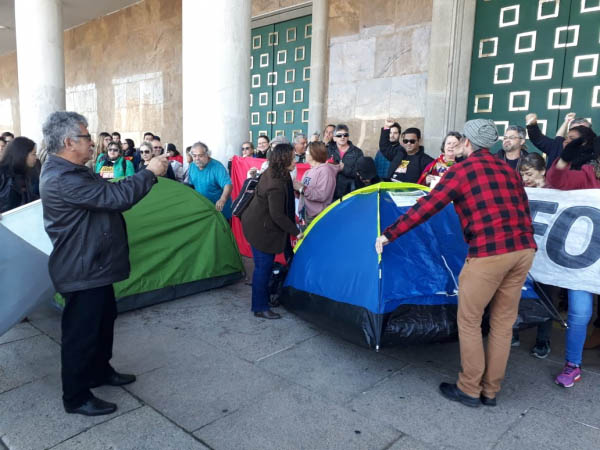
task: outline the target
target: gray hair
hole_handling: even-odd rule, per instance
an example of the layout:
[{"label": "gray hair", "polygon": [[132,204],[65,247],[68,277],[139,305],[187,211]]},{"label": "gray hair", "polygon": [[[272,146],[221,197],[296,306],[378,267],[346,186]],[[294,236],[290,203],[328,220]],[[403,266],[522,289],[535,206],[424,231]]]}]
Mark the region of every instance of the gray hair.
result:
[{"label": "gray hair", "polygon": [[57,111],[49,115],[44,124],[42,129],[47,152],[50,154],[55,154],[61,151],[65,146],[65,139],[70,138],[76,140],[80,140],[77,135],[81,134],[80,126],[88,127],[88,123],[85,117],[75,112],[67,111]]},{"label": "gray hair", "polygon": [[299,140],[302,139],[307,139],[305,135],[303,133],[299,133],[294,136],[294,143],[299,143]]},{"label": "gray hair", "polygon": [[524,127],[517,125],[510,125],[506,128],[505,132],[510,131],[516,131],[518,134],[520,139],[526,139],[526,131]]},{"label": "gray hair", "polygon": [[152,153],[153,149],[151,144],[145,141],[144,141],[140,144],[139,149],[140,150],[142,150],[142,148],[146,148],[148,150]]},{"label": "gray hair", "polygon": [[211,154],[211,153],[207,145],[200,141],[198,141],[192,145],[192,149],[195,148],[200,148],[204,149],[204,150],[209,157]]},{"label": "gray hair", "polygon": [[573,127],[581,125],[586,126],[591,128],[591,123],[586,119],[582,117],[576,117],[570,122],[569,129],[573,128]]}]

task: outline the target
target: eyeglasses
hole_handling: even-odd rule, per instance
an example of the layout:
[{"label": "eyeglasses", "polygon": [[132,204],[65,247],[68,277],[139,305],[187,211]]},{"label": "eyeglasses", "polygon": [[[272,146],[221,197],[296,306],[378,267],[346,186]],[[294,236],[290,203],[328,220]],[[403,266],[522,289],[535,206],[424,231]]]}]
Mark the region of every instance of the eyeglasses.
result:
[{"label": "eyeglasses", "polygon": [[140,150],[140,154],[149,154],[152,152],[149,150]]},{"label": "eyeglasses", "polygon": [[341,133],[334,135],[339,138],[344,137],[349,137],[349,133]]},{"label": "eyeglasses", "polygon": [[415,144],[417,141],[418,140],[410,139],[403,139],[403,143],[406,144]]}]

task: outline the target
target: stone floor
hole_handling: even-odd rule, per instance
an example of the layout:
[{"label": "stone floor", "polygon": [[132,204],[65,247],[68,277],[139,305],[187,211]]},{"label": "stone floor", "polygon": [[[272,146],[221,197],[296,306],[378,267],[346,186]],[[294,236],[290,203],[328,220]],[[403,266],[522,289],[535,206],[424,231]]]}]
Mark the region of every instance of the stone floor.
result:
[{"label": "stone floor", "polygon": [[585,351],[583,380],[571,389],[562,389],[553,384],[553,375],[562,367],[564,332],[555,327],[552,354],[547,360],[537,360],[528,355],[535,331],[522,332],[522,346],[513,350],[498,407],[472,409],[444,400],[436,389],[441,381],[453,381],[459,366],[457,343],[368,351],[323,332],[284,310],[282,321],[257,320],[249,311],[250,287],[243,282],[236,285],[121,315],[117,321],[113,365],[121,371],[137,374],[137,382],[124,388],[103,387],[94,391],[102,398],[119,403],[119,409],[114,415],[92,418],[64,414],[61,403],[59,354],[60,315],[49,306],[40,307],[29,319],[0,338],[0,446],[12,449],[270,449],[517,449],[600,448],[600,351]]}]

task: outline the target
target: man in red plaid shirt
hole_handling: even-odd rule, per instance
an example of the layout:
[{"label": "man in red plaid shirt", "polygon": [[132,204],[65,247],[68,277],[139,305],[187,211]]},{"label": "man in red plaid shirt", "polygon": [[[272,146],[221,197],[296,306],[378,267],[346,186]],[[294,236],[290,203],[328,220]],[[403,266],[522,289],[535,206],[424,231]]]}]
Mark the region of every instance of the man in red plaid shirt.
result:
[{"label": "man in red plaid shirt", "polygon": [[[429,195],[418,200],[416,204],[384,231],[376,240],[376,252],[381,253],[385,245],[427,220],[452,201],[461,223],[465,239],[469,246],[468,255],[459,278],[458,325],[462,368],[456,384],[442,383],[439,390],[445,397],[469,406],[496,406],[496,395],[503,379],[510,350],[512,328],[517,316],[522,287],[532,264],[536,248],[527,197],[520,176],[505,162],[492,155],[489,149],[499,138],[494,121],[477,119],[465,123],[462,143],[466,160],[451,167]],[[490,331],[487,344],[487,354],[484,350],[481,329],[482,316],[490,304]]]}]

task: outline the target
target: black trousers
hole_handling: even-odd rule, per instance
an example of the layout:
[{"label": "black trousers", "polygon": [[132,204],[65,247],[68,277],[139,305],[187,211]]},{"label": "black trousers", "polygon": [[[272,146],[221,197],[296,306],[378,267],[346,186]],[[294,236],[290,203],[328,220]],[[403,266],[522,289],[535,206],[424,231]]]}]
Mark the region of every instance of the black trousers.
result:
[{"label": "black trousers", "polygon": [[78,407],[92,397],[90,385],[95,382],[102,382],[113,370],[109,363],[112,356],[114,325],[117,314],[113,285],[100,287],[62,294],[66,301],[62,319],[62,347],[61,351],[63,398],[64,403],[70,407]]}]

